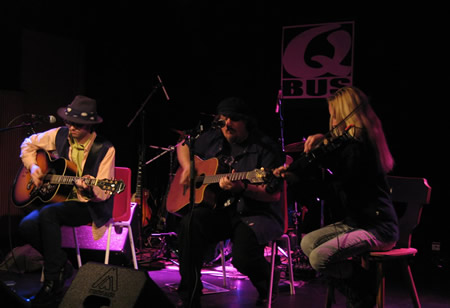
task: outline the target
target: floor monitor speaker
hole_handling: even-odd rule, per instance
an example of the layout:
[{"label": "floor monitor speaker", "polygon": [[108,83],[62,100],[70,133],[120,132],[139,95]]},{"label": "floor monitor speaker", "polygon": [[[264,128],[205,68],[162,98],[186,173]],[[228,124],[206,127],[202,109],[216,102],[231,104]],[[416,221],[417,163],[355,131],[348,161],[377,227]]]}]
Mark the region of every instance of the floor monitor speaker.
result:
[{"label": "floor monitor speaker", "polygon": [[122,267],[91,262],[88,262],[80,268],[72,283],[63,298],[59,308],[88,307],[115,307],[119,308],[128,307],[175,307],[168,297],[150,277],[145,271]]}]

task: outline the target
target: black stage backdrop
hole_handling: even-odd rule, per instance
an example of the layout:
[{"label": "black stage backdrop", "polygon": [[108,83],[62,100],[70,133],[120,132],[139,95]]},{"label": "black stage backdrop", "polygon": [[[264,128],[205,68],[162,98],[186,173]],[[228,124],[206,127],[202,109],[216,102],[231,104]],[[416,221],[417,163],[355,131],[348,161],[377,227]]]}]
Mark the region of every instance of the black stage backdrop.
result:
[{"label": "black stage backdrop", "polygon": [[[373,106],[382,120],[387,138],[396,161],[394,175],[425,177],[433,188],[431,205],[425,209],[419,232],[422,251],[431,252],[431,242],[441,242],[441,249],[448,252],[449,241],[442,236],[447,219],[443,214],[447,202],[444,193],[447,172],[443,146],[446,141],[443,122],[447,95],[444,80],[446,74],[444,48],[445,33],[439,7],[412,7],[388,10],[380,2],[376,8],[366,4],[356,7],[349,4],[333,5],[305,5],[300,1],[233,1],[220,2],[174,1],[152,1],[148,4],[101,4],[96,1],[69,2],[53,1],[22,1],[18,3],[2,4],[0,24],[1,49],[0,54],[0,89],[17,91],[23,95],[23,111],[41,114],[55,114],[57,108],[68,104],[77,93],[97,98],[99,113],[105,120],[98,130],[115,144],[117,151],[117,166],[129,166],[136,175],[139,144],[167,147],[176,144],[179,136],[176,130],[193,129],[200,121],[207,127],[219,100],[230,95],[240,95],[248,100],[258,116],[261,128],[275,139],[280,139],[280,122],[275,110],[280,82],[282,27],[288,26],[351,21],[355,21],[354,83],[372,97]],[[313,133],[327,130],[327,108],[324,100],[287,100],[283,102],[285,144],[296,142]],[[165,154],[145,166],[145,185],[151,192],[158,208],[166,190],[172,156]],[[157,74],[161,78],[170,97],[168,102],[159,88],[149,100],[145,108],[145,122],[140,116],[128,127],[131,120],[157,84]],[[149,161],[163,151],[147,147],[145,161]],[[19,151],[2,144],[1,151]],[[1,206],[7,206],[6,196],[2,195]],[[1,182],[10,183],[13,179],[5,178]],[[146,134],[142,139],[142,123]],[[48,127],[39,126],[38,131]]]}]

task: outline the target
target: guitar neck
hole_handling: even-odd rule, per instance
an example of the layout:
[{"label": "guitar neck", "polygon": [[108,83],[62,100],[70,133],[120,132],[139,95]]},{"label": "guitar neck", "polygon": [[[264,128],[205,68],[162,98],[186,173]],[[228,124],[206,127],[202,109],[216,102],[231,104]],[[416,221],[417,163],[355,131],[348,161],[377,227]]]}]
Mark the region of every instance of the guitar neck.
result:
[{"label": "guitar neck", "polygon": [[203,180],[204,185],[205,184],[209,184],[218,183],[222,177],[228,177],[230,181],[234,181],[245,180],[249,178],[248,175],[251,172],[235,172],[233,173],[221,174],[211,175],[199,176],[199,179]]},{"label": "guitar neck", "polygon": [[142,190],[141,189],[142,185],[141,180],[142,182],[142,168],[141,164],[139,164],[137,172],[136,187],[136,189],[135,194],[136,198],[140,198],[142,194]]},{"label": "guitar neck", "polygon": [[46,179],[52,184],[73,185],[75,181],[82,178],[86,184],[86,185],[91,186],[97,186],[100,181],[96,178],[85,178],[74,176],[69,176],[52,174],[46,176]]}]

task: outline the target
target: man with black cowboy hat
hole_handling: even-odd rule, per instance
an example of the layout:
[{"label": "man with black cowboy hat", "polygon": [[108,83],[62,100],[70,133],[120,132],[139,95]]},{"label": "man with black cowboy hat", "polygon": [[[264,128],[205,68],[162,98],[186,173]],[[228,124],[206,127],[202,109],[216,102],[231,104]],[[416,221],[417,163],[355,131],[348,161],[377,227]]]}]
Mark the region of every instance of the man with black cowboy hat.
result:
[{"label": "man with black cowboy hat", "polygon": [[[200,298],[202,287],[200,276],[206,250],[213,244],[226,239],[232,239],[232,262],[236,269],[249,277],[259,294],[256,304],[265,305],[268,297],[271,268],[264,256],[264,248],[268,242],[281,236],[283,229],[280,203],[280,187],[273,187],[269,191],[266,184],[252,184],[247,181],[234,181],[227,177],[222,177],[218,184],[209,185],[217,194],[215,209],[204,203],[192,208],[181,218],[179,231],[180,269],[181,280],[178,291],[184,307],[201,307]],[[216,174],[225,173],[253,171],[262,167],[269,170],[283,163],[281,152],[277,144],[264,135],[257,129],[256,122],[248,106],[241,98],[231,97],[219,102],[216,122],[221,122],[223,127],[210,129],[200,135],[194,144],[192,151],[203,160],[219,158],[219,170]],[[190,176],[190,150],[187,145],[177,147],[177,152],[181,174],[179,184],[188,185]],[[274,291],[276,290],[279,273],[277,273]],[[225,201],[222,205],[219,200]]]},{"label": "man with black cowboy hat", "polygon": [[[61,299],[65,280],[71,276],[73,268],[61,246],[61,234],[60,229],[61,225],[78,226],[93,222],[93,231],[99,228],[103,229],[112,216],[113,198],[98,187],[89,186],[81,179],[76,180],[72,191],[64,202],[52,203],[34,210],[21,220],[19,231],[22,237],[43,255],[45,280],[41,289],[32,300],[33,306],[45,306],[56,302]],[[58,115],[65,121],[65,126],[54,128],[44,132],[32,135],[24,140],[21,146],[21,158],[25,168],[30,171],[32,181],[37,187],[41,186],[44,175],[36,160],[37,150],[44,150],[58,158],[64,158],[76,164],[77,168],[77,176],[104,179],[114,178],[115,156],[115,149],[111,143],[97,135],[95,131],[95,125],[102,123],[103,119],[97,114],[95,100],[79,94],[67,107],[59,108]]]}]

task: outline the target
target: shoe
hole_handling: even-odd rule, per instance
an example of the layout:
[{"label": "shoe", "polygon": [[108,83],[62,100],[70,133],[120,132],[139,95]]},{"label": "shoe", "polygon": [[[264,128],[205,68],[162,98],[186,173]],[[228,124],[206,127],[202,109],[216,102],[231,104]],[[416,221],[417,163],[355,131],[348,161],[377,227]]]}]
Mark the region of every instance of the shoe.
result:
[{"label": "shoe", "polygon": [[177,302],[176,300],[175,307],[178,308],[201,308],[201,305],[200,300],[195,300],[191,302],[186,302],[181,299],[180,298]]},{"label": "shoe", "polygon": [[347,298],[346,307],[349,308],[371,308],[375,306],[376,304],[376,297],[371,295],[365,295],[364,297],[354,298]]},{"label": "shoe", "polygon": [[58,280],[45,280],[42,287],[39,291],[31,300],[31,307],[48,307],[55,306],[62,298],[63,293],[63,289]]},{"label": "shoe", "polygon": [[376,296],[377,292],[376,288],[374,272],[372,273],[367,271],[363,269],[356,269],[351,277],[346,279],[330,278],[328,280],[329,284],[343,294],[346,298],[346,308],[363,308],[374,307],[376,303]]},{"label": "shoe", "polygon": [[33,297],[32,296],[31,301],[32,307],[47,307],[55,305],[62,299],[65,282],[68,279],[72,277],[73,271],[73,267],[70,262],[66,262],[66,263],[60,272],[59,278],[56,280],[52,280],[46,279],[38,293]]},{"label": "shoe", "polygon": [[64,266],[61,270],[59,280],[61,287],[63,288],[65,284],[66,280],[67,280],[72,277],[74,269],[70,261],[67,261]]},{"label": "shoe", "polygon": [[[272,300],[270,301],[273,303],[275,302],[278,295],[278,289],[280,278],[280,270],[277,268],[275,268],[274,272],[272,296]],[[262,294],[260,292],[260,294],[256,302],[256,306],[266,306],[269,301],[267,292],[268,294],[269,285],[266,292]]]}]

